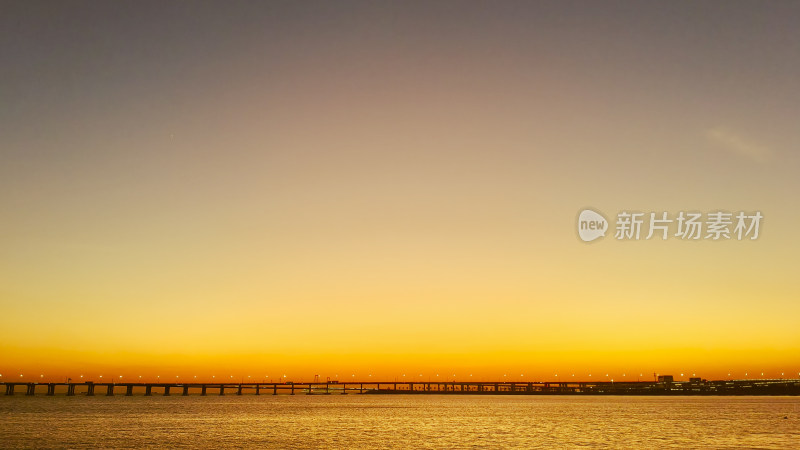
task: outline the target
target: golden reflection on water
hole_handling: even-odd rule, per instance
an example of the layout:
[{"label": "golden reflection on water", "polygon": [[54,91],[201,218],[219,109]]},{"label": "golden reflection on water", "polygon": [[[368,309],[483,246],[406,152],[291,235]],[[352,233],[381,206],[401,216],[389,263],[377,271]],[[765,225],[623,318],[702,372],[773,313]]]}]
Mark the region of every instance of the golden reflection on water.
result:
[{"label": "golden reflection on water", "polygon": [[177,397],[23,397],[0,397],[0,447],[256,447],[428,447],[437,448],[483,446],[498,447],[532,447],[599,446],[647,448],[666,447],[759,447],[792,448],[800,447],[800,397],[583,397],[563,396],[531,397],[479,396],[382,396],[378,395]]}]

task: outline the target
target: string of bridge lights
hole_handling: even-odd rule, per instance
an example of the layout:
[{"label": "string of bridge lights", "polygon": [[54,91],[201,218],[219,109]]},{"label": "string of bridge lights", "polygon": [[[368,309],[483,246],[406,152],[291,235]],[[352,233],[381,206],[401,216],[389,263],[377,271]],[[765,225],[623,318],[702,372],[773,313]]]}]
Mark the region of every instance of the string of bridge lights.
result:
[{"label": "string of bridge lights", "polygon": [[[136,382],[153,381],[158,382],[172,380],[172,376],[164,376],[158,375],[146,377],[142,375],[133,376],[98,374],[97,379],[105,381],[110,379],[112,381],[128,381],[132,379]],[[457,374],[453,373],[449,376],[443,376],[439,373],[429,374],[426,379],[425,374],[419,373],[416,378],[405,373],[401,375],[393,377],[395,382],[410,381],[434,381],[438,380],[451,381],[457,381]],[[748,371],[743,373],[727,372],[727,378],[729,379],[741,376],[745,378],[753,377],[769,379],[773,376],[781,379],[786,377],[786,372],[756,372],[754,376]],[[259,379],[250,375],[237,377],[233,375],[224,376],[210,375],[211,382],[226,380],[253,381]],[[486,377],[480,377],[484,380],[510,381],[518,377],[504,373],[500,378]],[[616,379],[610,372],[599,375],[588,373],[586,378],[604,378],[612,382]],[[183,377],[175,375],[173,380],[182,381],[180,380],[198,381],[198,375]],[[0,384],[4,381],[13,382],[14,380],[6,374],[0,373]],[[289,381],[287,374],[283,374],[277,377],[278,383]],[[697,377],[696,373],[681,372],[679,377]],[[35,381],[45,381],[46,374],[40,373],[38,377],[32,376]],[[79,381],[88,380],[92,377],[81,374],[74,380]],[[19,381],[31,380],[31,376],[26,378],[25,373],[19,373]],[[325,377],[328,380],[341,381],[339,374],[335,374],[331,377]],[[275,382],[270,375],[264,375],[261,381]],[[629,379],[637,375],[630,375],[626,372],[621,374],[621,378]],[[568,377],[562,375],[560,378],[575,379],[577,374],[571,372]],[[645,377],[645,372],[638,373],[638,379]],[[352,381],[356,381],[356,374],[352,373],[350,377]],[[200,381],[209,381],[208,376],[199,378]],[[365,380],[373,379],[373,374],[369,373]],[[319,381],[321,375],[313,375],[314,380]],[[474,379],[474,374],[470,373],[467,379]],[[525,379],[525,373],[520,373],[519,378]],[[559,373],[554,373],[553,378],[558,379]],[[660,373],[653,373],[654,378],[660,376]],[[63,377],[69,381],[74,378],[67,376]],[[53,380],[49,375],[46,380]],[[800,379],[800,371],[796,374]]]}]

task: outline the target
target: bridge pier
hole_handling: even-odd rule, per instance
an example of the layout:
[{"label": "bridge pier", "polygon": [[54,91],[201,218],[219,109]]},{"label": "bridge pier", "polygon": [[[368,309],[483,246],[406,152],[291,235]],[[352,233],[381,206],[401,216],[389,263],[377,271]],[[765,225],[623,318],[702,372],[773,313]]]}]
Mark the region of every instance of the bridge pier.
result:
[{"label": "bridge pier", "polygon": [[164,386],[164,396],[170,396],[170,387],[171,386],[168,385]]},{"label": "bridge pier", "polygon": [[238,387],[236,395],[242,395],[242,384],[238,385]]},{"label": "bridge pier", "polygon": [[201,396],[206,396],[207,387],[206,385],[202,385],[201,390]]},{"label": "bridge pier", "polygon": [[273,395],[277,395],[277,384],[273,384]]},{"label": "bridge pier", "polygon": [[15,385],[13,384],[7,384],[6,383],[5,388],[6,386],[5,395],[14,395],[14,391]]},{"label": "bridge pier", "polygon": [[225,388],[224,385],[220,385],[219,388],[219,394],[220,396],[224,396],[225,395],[224,392]]},{"label": "bridge pier", "polygon": [[55,394],[55,385],[54,383],[50,383],[46,386],[48,387],[47,394],[45,395],[52,396]]},{"label": "bridge pier", "polygon": [[67,389],[67,396],[74,396],[75,394],[75,384],[69,383]]},{"label": "bridge pier", "polygon": [[113,384],[109,384],[107,387],[107,392],[106,396],[113,396],[114,394],[114,386]]},{"label": "bridge pier", "polygon": [[255,387],[255,395],[260,395],[260,385],[257,384]]},{"label": "bridge pier", "polygon": [[291,390],[290,395],[295,395],[295,391],[294,384],[291,385]]},{"label": "bridge pier", "polygon": [[147,385],[146,388],[145,396],[151,396],[152,394],[152,387],[151,385]]},{"label": "bridge pier", "polygon": [[184,385],[183,387],[182,396],[188,396],[189,394],[189,387],[188,385]]},{"label": "bridge pier", "polygon": [[93,382],[87,382],[87,396],[94,396],[94,390],[95,386]]},{"label": "bridge pier", "polygon": [[130,384],[126,386],[126,396],[132,396],[133,394],[133,385],[130,385]]},{"label": "bridge pier", "polygon": [[364,383],[360,384],[360,393],[363,394],[364,388],[363,389],[363,384]]}]

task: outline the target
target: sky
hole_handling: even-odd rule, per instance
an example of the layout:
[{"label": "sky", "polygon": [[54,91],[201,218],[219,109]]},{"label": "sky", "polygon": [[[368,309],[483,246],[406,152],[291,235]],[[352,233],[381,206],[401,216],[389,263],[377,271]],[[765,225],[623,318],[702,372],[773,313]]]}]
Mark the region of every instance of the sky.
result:
[{"label": "sky", "polygon": [[[653,373],[720,378],[800,376],[800,238],[798,232],[800,77],[800,4],[794,2],[688,1],[666,2],[414,2],[0,1],[0,373],[3,379],[62,379],[66,377],[219,377],[308,380],[315,375],[340,379],[462,379],[651,378]],[[613,220],[619,211],[759,211],[764,216],[758,240],[617,240],[611,235],[590,244],[577,239],[576,216],[588,206]]]}]

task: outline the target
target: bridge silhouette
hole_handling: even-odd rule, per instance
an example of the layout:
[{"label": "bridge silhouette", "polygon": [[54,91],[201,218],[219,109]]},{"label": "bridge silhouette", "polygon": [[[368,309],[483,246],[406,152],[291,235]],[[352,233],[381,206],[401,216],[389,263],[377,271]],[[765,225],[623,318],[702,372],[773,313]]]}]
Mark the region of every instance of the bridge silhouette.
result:
[{"label": "bridge silhouette", "polygon": [[46,389],[46,396],[56,395],[56,390],[66,391],[66,396],[83,395],[118,395],[133,396],[135,390],[147,396],[158,395],[168,396],[173,394],[187,396],[193,393],[201,395],[286,394],[290,395],[301,394],[425,394],[478,395],[800,395],[800,379],[720,380],[713,381],[694,379],[690,381],[652,381],[617,382],[611,381],[587,382],[517,382],[503,381],[491,382],[457,381],[423,382],[374,381],[272,382],[209,383],[205,382],[180,383],[176,382],[70,382],[4,382],[5,395],[12,395],[24,389],[25,395],[32,396]]}]

